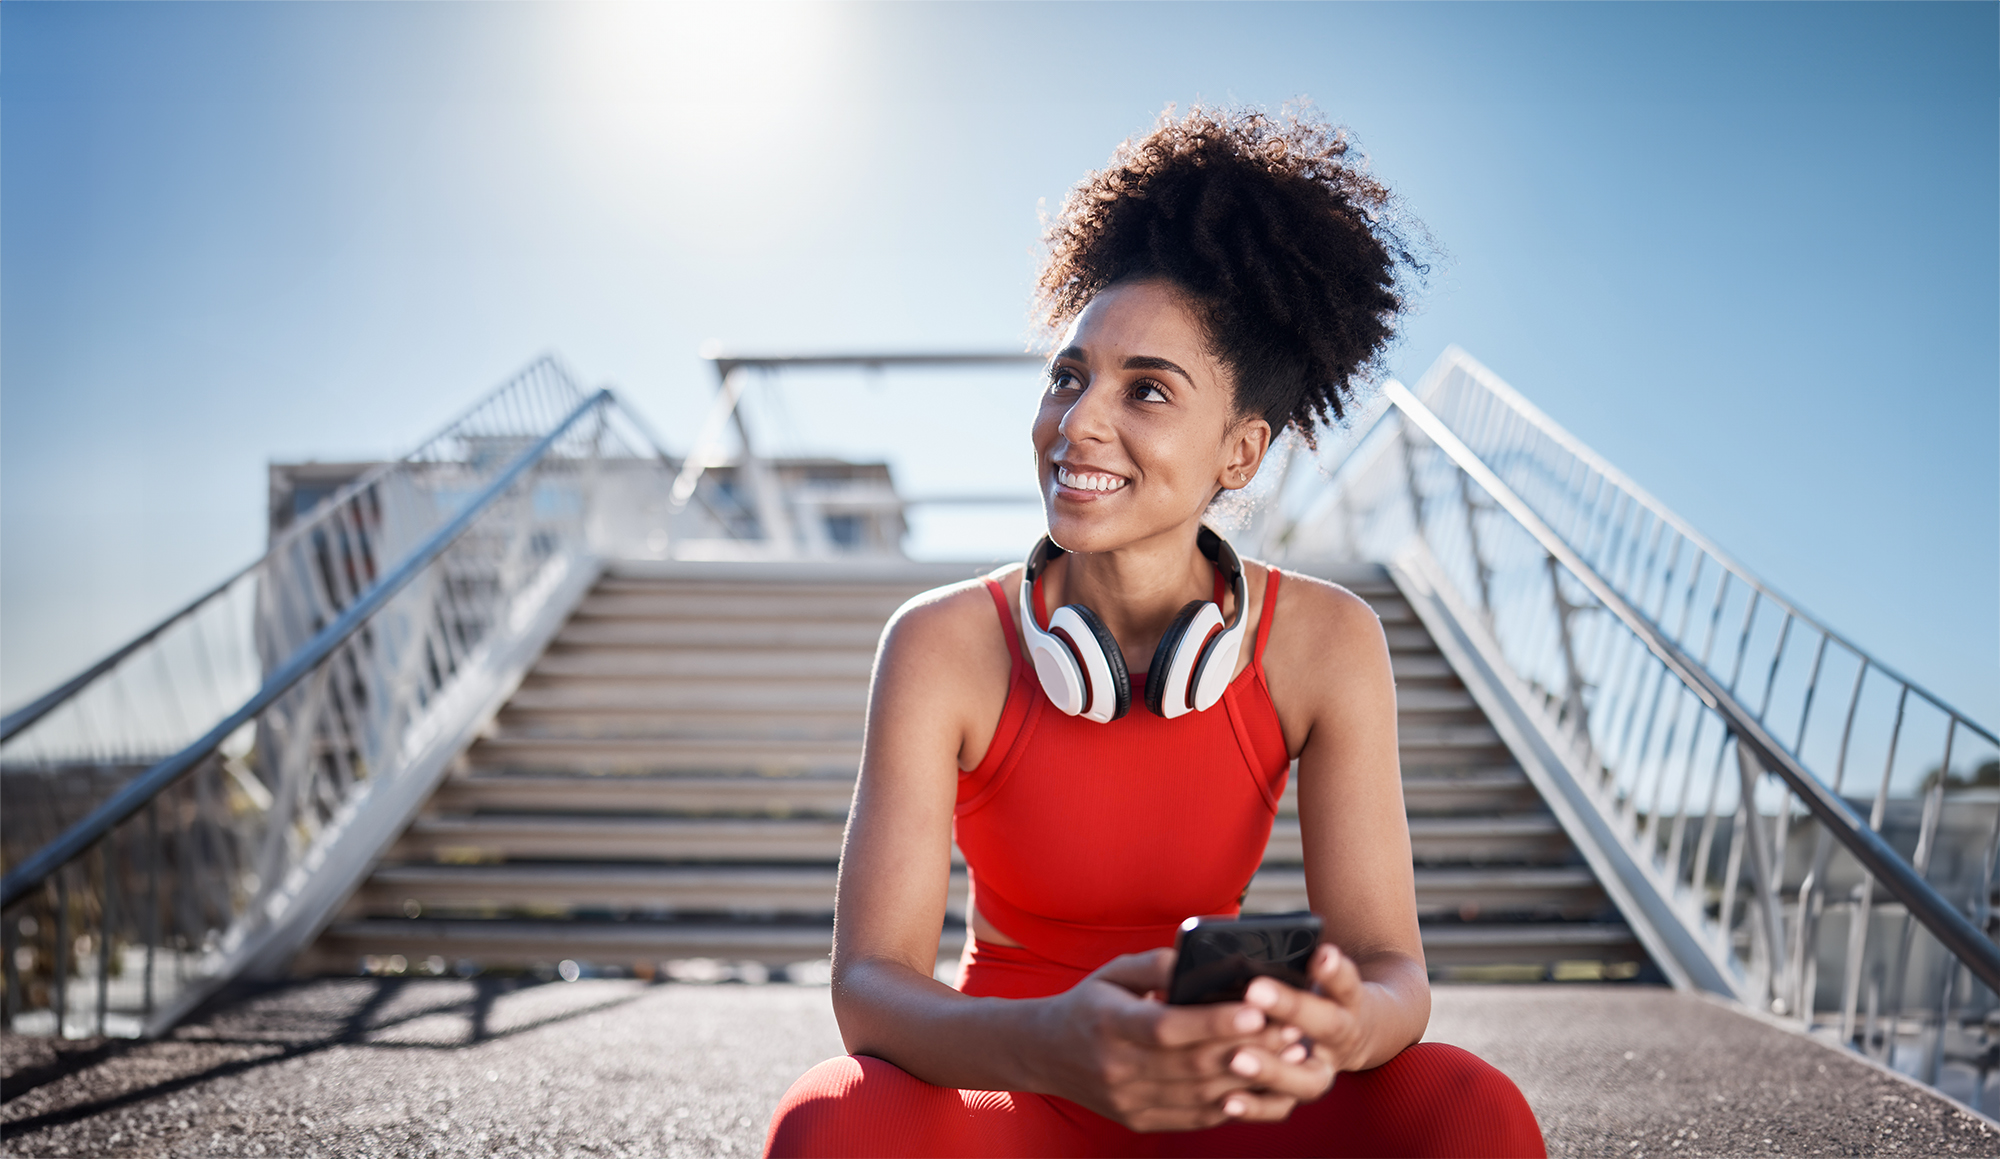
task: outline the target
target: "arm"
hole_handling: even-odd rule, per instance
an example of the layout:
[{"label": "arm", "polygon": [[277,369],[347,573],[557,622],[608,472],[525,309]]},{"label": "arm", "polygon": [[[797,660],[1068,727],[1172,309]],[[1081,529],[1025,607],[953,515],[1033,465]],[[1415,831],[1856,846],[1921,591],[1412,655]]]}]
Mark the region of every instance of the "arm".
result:
[{"label": "arm", "polygon": [[936,1086],[1059,1093],[1138,1129],[1211,1126],[1233,1113],[1243,1118],[1278,1118],[1290,1109],[1291,1097],[1250,1091],[1251,1081],[1229,1067],[1237,1048],[1253,1041],[1280,1051],[1282,1031],[1245,1004],[1170,1008],[1144,994],[1165,987],[1171,951],[1118,958],[1065,994],[1025,1001],[967,996],[932,979],[947,897],[951,825],[958,769],[974,763],[989,744],[1006,691],[1010,659],[986,593],[974,585],[919,599],[899,612],[885,632],[871,689],[863,762],[843,850],[835,917],[833,1004],[848,1050],[879,1057]]},{"label": "arm", "polygon": [[1379,1066],[1421,1038],[1429,1017],[1430,996],[1415,908],[1412,860],[1399,770],[1395,692],[1387,645],[1379,620],[1363,600],[1333,585],[1287,574],[1278,610],[1285,631],[1273,632],[1266,661],[1267,677],[1288,737],[1299,757],[1297,791],[1310,904],[1324,922],[1326,943],[1313,963],[1319,998],[1270,983],[1255,984],[1247,999],[1282,1022],[1302,1027],[1339,1071]]}]

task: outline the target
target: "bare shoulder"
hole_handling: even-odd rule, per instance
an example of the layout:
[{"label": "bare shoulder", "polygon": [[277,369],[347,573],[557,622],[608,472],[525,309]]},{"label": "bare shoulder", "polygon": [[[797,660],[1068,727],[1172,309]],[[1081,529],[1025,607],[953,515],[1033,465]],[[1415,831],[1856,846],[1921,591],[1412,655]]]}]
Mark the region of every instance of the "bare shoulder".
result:
[{"label": "bare shoulder", "polygon": [[900,672],[915,675],[926,682],[940,681],[957,688],[970,681],[974,696],[985,698],[997,687],[1003,700],[1011,661],[1010,639],[985,581],[990,578],[1004,582],[1008,571],[1019,573],[1019,564],[993,574],[931,589],[910,598],[888,619],[877,658],[876,681]]},{"label": "bare shoulder", "polygon": [[994,644],[1004,653],[1006,643],[999,630],[994,603],[982,576],[924,591],[910,598],[893,613],[884,629],[883,650],[959,649],[983,643]]},{"label": "bare shoulder", "polygon": [[1281,650],[1323,655],[1346,647],[1381,648],[1384,635],[1378,613],[1364,599],[1337,583],[1291,571],[1285,571],[1272,623],[1270,649],[1274,656]]},{"label": "bare shoulder", "polygon": [[1285,570],[1273,611],[1264,662],[1267,684],[1292,754],[1297,755],[1322,724],[1332,726],[1336,732],[1352,735],[1355,716],[1387,718],[1393,735],[1393,682],[1386,637],[1378,614],[1364,599],[1339,584]]}]

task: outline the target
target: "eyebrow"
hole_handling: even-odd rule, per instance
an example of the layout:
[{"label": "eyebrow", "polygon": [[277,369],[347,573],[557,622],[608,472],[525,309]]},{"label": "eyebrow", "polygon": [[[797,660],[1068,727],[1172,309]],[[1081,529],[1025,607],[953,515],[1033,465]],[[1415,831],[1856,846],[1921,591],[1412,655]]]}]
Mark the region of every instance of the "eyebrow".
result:
[{"label": "eyebrow", "polygon": [[[1151,356],[1136,355],[1126,359],[1122,368],[1129,370],[1149,370],[1167,372],[1177,375],[1193,387],[1193,377],[1178,365],[1167,359]],[[1088,362],[1087,352],[1080,346],[1072,345],[1057,352],[1051,361],[1064,360]]]},{"label": "eyebrow", "polygon": [[1150,370],[1168,372],[1178,375],[1191,386],[1194,385],[1192,377],[1182,368],[1167,359],[1149,356],[1132,356],[1125,360],[1124,369],[1131,370]]}]

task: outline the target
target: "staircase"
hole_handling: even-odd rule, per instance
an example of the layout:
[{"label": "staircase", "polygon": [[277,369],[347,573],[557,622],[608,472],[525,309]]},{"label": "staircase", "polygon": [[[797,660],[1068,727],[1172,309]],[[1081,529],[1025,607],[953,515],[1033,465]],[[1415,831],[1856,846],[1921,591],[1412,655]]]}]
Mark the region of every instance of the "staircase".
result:
[{"label": "staircase", "polygon": [[[1428,968],[1434,978],[1473,981],[1605,980],[1636,977],[1648,962],[1644,951],[1614,909],[1581,856],[1448,664],[1383,567],[1363,564],[1314,569],[1368,601],[1383,622],[1397,687],[1400,764],[1414,860],[1416,897]],[[1268,911],[1304,910],[1307,904],[1295,795],[1289,785],[1262,869],[1250,886],[1245,909]]]},{"label": "staircase", "polygon": [[[826,957],[842,828],[859,759],[869,667],[883,621],[911,594],[968,576],[969,567],[900,562],[864,564],[623,564],[604,575],[501,712],[298,965],[306,971],[543,967],[565,959],[648,974],[661,961],[709,960],[767,973]],[[1636,975],[1646,956],[1382,568],[1366,564],[1333,575],[1376,607],[1388,632],[1399,692],[1402,759],[1426,952],[1435,976],[1496,979],[1613,978]],[[1306,908],[1298,819],[1289,793],[1246,906],[1262,911]],[[964,880],[957,873],[940,961],[961,945]]]}]

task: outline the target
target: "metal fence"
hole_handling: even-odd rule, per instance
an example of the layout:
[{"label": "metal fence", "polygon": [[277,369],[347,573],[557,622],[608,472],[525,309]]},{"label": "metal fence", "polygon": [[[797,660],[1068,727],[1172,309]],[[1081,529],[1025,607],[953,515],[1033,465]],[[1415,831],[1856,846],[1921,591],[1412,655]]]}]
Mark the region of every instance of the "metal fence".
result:
[{"label": "metal fence", "polygon": [[1727,978],[1735,997],[1846,1044],[1990,1112],[1989,1076],[2000,1066],[2000,1043],[1990,1031],[2000,959],[1991,938],[1993,882],[2000,831],[2000,747],[1993,733],[1890,669],[1771,589],[1461,351],[1448,351],[1413,393],[1390,383],[1387,412],[1326,477],[1289,487],[1271,533],[1277,551],[1294,559],[1342,556],[1392,561],[1417,583],[1434,583],[1473,636],[1492,648],[1619,840]]},{"label": "metal fence", "polygon": [[368,831],[382,817],[419,801],[450,759],[595,575],[591,497],[598,466],[653,463],[662,495],[673,470],[607,390],[587,395],[553,359],[529,367],[408,456],[371,469],[278,535],[263,558],[72,681],[5,719],[0,759],[9,780],[4,916],[4,1017],[9,1028],[35,1033],[132,1035],[170,1024],[221,979],[284,960],[327,913],[331,863],[366,864],[386,835]]}]

